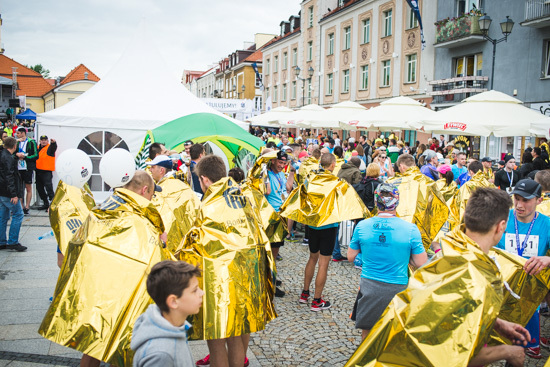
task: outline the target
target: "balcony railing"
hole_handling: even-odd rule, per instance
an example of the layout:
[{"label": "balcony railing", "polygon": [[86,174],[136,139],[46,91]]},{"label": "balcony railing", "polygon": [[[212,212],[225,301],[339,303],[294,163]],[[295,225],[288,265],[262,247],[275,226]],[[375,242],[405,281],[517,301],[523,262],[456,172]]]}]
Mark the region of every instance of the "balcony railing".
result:
[{"label": "balcony railing", "polygon": [[487,91],[487,85],[489,78],[485,76],[465,76],[439,80],[430,81],[428,84],[432,86],[432,92],[428,93],[434,97],[432,103],[436,104],[439,103],[452,103],[459,102],[468,97],[482,92]]},{"label": "balcony railing", "polygon": [[449,18],[441,20],[435,23],[436,27],[436,44],[444,43],[473,35],[481,35],[479,24],[479,16],[477,15],[465,14],[456,18]]},{"label": "balcony railing", "polygon": [[550,0],[525,0],[525,21],[528,21],[545,17],[550,17]]}]

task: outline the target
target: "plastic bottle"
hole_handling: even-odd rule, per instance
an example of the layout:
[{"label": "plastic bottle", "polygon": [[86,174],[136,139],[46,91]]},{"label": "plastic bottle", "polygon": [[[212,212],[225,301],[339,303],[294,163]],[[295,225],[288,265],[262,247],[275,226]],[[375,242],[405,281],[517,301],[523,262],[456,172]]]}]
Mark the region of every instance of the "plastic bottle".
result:
[{"label": "plastic bottle", "polygon": [[54,237],[54,235],[53,231],[49,231],[38,237],[38,240],[41,240],[46,239],[52,237]]}]

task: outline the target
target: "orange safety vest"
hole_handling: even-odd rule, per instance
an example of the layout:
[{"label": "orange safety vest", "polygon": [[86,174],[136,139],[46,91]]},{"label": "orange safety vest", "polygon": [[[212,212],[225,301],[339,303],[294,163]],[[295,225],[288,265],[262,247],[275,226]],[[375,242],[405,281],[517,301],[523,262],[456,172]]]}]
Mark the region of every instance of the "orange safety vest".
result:
[{"label": "orange safety vest", "polygon": [[47,151],[49,146],[49,143],[48,145],[42,148],[39,152],[39,156],[36,162],[36,168],[40,170],[49,171],[54,171],[55,169],[55,157],[52,157],[47,155]]}]

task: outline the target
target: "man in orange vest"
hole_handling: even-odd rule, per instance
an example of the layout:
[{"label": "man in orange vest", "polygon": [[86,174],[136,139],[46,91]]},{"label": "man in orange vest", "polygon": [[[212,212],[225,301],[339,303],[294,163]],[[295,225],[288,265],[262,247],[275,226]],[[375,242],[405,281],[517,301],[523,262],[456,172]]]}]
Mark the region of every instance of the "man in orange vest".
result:
[{"label": "man in orange vest", "polygon": [[52,173],[55,169],[55,153],[57,149],[57,145],[55,140],[51,138],[51,143],[46,135],[41,135],[38,150],[38,158],[36,162],[36,187],[43,204],[38,210],[48,210],[50,202],[54,197],[54,192],[52,184]]}]

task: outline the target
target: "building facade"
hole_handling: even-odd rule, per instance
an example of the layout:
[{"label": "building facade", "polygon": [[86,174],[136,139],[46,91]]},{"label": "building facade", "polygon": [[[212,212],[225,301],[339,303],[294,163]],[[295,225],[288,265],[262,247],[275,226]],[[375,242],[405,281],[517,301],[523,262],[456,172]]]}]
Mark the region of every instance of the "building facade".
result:
[{"label": "building facade", "polygon": [[[492,89],[514,96],[530,107],[550,116],[550,2],[543,0],[454,0],[438,2],[437,13],[435,49],[435,77],[430,83],[433,100],[432,107],[437,110],[451,106],[472,95]],[[511,153],[519,159],[524,148],[530,143],[538,144],[540,140],[527,137],[518,137],[498,138],[490,137],[487,141],[483,139],[468,139],[473,151],[487,154],[496,159],[501,159],[504,154]],[[493,20],[487,35],[494,39],[504,38],[499,24],[508,17],[514,21],[514,26],[506,41],[500,43],[496,46],[493,71],[493,44],[484,39],[479,24],[479,17],[486,12]]]},{"label": "building facade", "polygon": [[69,72],[64,78],[58,78],[54,87],[43,96],[45,112],[58,108],[76,98],[88,90],[100,80],[99,77],[84,65],[81,64]]}]

